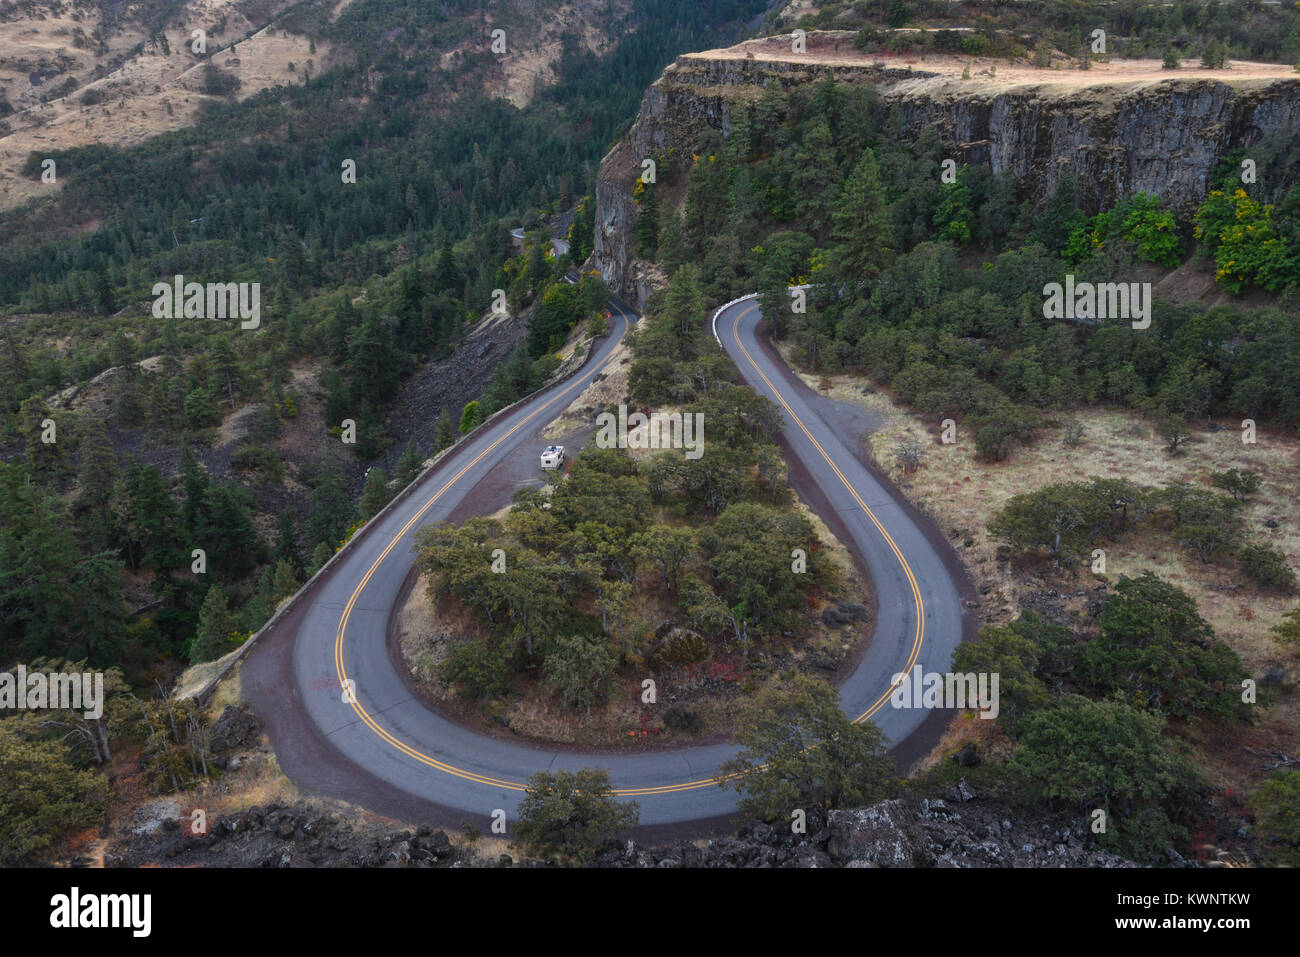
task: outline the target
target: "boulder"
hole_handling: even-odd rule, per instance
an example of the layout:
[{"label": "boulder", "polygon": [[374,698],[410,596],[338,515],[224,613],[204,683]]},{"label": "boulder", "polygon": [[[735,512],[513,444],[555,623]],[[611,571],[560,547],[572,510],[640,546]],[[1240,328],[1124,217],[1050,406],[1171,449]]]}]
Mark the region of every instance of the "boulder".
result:
[{"label": "boulder", "polygon": [[862,809],[830,811],[828,823],[829,835],[827,850],[831,857],[844,861],[868,862],[876,867],[922,867],[932,865],[932,860],[923,838],[918,832],[912,814],[901,799],[893,799]]}]

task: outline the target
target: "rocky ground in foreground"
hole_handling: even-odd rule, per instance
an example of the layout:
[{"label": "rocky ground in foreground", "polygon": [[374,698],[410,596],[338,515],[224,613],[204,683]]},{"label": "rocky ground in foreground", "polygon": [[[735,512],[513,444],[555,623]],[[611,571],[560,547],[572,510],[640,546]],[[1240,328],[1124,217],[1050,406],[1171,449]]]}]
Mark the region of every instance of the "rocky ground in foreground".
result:
[{"label": "rocky ground in foreground", "polygon": [[790,834],[766,824],[754,825],[736,837],[700,843],[682,842],[659,848],[638,848],[633,841],[600,856],[596,863],[603,866],[670,867],[907,867],[911,868],[1042,867],[1130,867],[1134,864],[1095,847],[1084,825],[1045,819],[1013,821],[999,804],[981,799],[964,779],[943,799],[908,797],[889,800],[861,809],[831,811],[817,831],[806,836]]},{"label": "rocky ground in foreground", "polygon": [[[957,799],[897,798],[862,809],[832,811],[814,834],[795,835],[761,824],[741,832],[740,836],[646,848],[634,841],[611,845],[593,861],[598,867],[973,867],[1130,867],[1132,863],[1094,847],[1084,825],[1044,820],[1011,820],[997,803],[981,800],[965,783],[953,789]],[[165,819],[153,833],[140,836],[105,856],[107,866],[418,867],[553,866],[557,863],[503,854],[489,858],[440,830],[368,824],[305,804],[253,808],[212,821],[207,836],[189,836],[175,819]],[[1174,854],[1168,865],[1195,866]]]},{"label": "rocky ground in foreground", "polygon": [[[592,862],[599,867],[1124,867],[1135,865],[1097,847],[1083,820],[1057,815],[1028,815],[977,792],[964,777],[938,797],[907,795],[860,809],[832,811],[823,820],[810,813],[805,835],[764,824],[743,828],[734,836],[647,846],[634,841],[612,842]],[[127,829],[106,843],[105,866],[312,867],[449,867],[556,866],[556,862],[537,860],[510,853],[491,852],[460,834],[451,835],[426,825],[411,827],[363,813],[336,802],[313,799],[277,801],[208,818],[206,835],[192,835],[179,801],[163,799],[140,806]],[[263,737],[257,719],[242,708],[228,707],[212,729],[213,764],[235,775]],[[1164,866],[1197,866],[1169,850]]]}]

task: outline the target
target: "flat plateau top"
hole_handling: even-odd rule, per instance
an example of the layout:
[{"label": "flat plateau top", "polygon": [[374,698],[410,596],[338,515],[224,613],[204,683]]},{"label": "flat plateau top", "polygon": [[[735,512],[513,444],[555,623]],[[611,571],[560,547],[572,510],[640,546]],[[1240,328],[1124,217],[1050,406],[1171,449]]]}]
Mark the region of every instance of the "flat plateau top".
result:
[{"label": "flat plateau top", "polygon": [[[1300,81],[1300,76],[1291,65],[1230,60],[1227,70],[1200,69],[1198,58],[1188,58],[1178,70],[1164,70],[1160,59],[1114,59],[1109,62],[1094,61],[1089,70],[1079,70],[1075,61],[1058,56],[1054,68],[1035,67],[1025,58],[1013,61],[991,57],[976,57],[930,52],[882,53],[860,50],[854,45],[852,32],[834,33],[809,33],[804,53],[792,53],[790,35],[746,41],[728,48],[685,54],[679,60],[748,60],[762,62],[867,68],[878,65],[892,71],[911,69],[919,74],[915,80],[892,80],[890,84],[905,83],[982,92],[996,92],[1017,87],[1049,86],[1073,89],[1207,79],[1230,83],[1287,79]],[[971,79],[962,79],[962,72],[969,67]]]}]

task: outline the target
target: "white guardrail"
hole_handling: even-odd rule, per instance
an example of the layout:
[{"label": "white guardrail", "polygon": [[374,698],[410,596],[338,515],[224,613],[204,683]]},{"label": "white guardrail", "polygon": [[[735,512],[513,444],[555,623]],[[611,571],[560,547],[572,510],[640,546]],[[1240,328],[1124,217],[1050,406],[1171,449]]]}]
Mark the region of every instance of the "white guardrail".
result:
[{"label": "white guardrail", "polygon": [[761,295],[758,293],[751,293],[730,301],[717,309],[713,315],[711,324],[714,337],[720,347],[722,344],[718,335],[716,325],[718,317],[723,311],[741,302],[752,299],[756,299]]},{"label": "white guardrail", "polygon": [[[759,298],[761,294],[756,292],[745,295],[732,300],[726,303],[717,309],[713,315],[711,323],[712,332],[720,347],[722,344],[718,335],[716,325],[719,315],[727,309],[743,301]],[[812,284],[804,284],[803,285],[791,286],[787,287],[788,291],[806,290],[812,288]]]}]

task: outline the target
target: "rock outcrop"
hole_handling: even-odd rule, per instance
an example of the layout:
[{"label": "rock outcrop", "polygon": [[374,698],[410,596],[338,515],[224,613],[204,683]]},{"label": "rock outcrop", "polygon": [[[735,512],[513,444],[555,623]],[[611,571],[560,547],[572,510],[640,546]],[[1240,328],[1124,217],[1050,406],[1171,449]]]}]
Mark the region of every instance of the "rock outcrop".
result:
[{"label": "rock outcrop", "polygon": [[1250,146],[1271,133],[1300,128],[1300,77],[1281,65],[1239,64],[1226,71],[1186,70],[1166,73],[1120,62],[1097,66],[1093,71],[1035,70],[1019,65],[995,64],[1007,77],[985,69],[977,82],[962,78],[951,59],[905,61],[857,51],[848,32],[809,33],[806,55],[791,55],[788,40],[751,41],[734,48],[680,56],[646,92],[634,127],[603,159],[597,185],[597,218],[594,263],[618,295],[642,305],[653,281],[647,266],[634,256],[634,228],[639,211],[632,192],[644,158],[657,158],[659,181],[684,172],[703,133],[710,128],[728,135],[735,105],[753,102],[771,81],[786,87],[818,82],[831,72],[839,83],[872,83],[885,101],[895,106],[905,140],[931,127],[952,147],[954,159],[1014,177],[1027,195],[1047,197],[1061,174],[1073,175],[1080,203],[1092,211],[1138,192],[1156,193],[1184,214],[1204,200],[1214,164],[1232,149]]},{"label": "rock outcrop", "polygon": [[331,867],[435,867],[464,866],[478,858],[453,844],[445,832],[426,826],[406,828],[353,819],[337,811],[326,810],[307,804],[284,805],[276,804],[218,817],[210,822],[206,833],[196,834],[178,818],[165,818],[161,827],[137,827],[135,838],[106,855],[105,864],[112,866]]},{"label": "rock outcrop", "polygon": [[[1042,815],[1028,820],[1000,803],[981,798],[964,779],[942,799],[925,799],[912,796],[883,801],[865,808],[830,812],[823,821],[809,814],[807,834],[793,834],[787,829],[758,823],[736,836],[700,842],[681,841],[664,847],[644,848],[631,841],[602,853],[594,863],[606,867],[726,867],[857,868],[1132,867],[1136,865],[1098,847],[1085,825],[1078,820]],[[1199,866],[1168,850],[1165,863],[1169,866]]]},{"label": "rock outcrop", "polygon": [[[1029,818],[998,801],[982,797],[963,779],[940,799],[909,795],[857,809],[808,814],[806,834],[761,823],[744,828],[736,835],[646,847],[635,841],[613,842],[595,856],[592,866],[620,868],[836,868],[1132,867],[1137,865],[1099,848],[1083,820],[1040,812]],[[104,858],[107,866],[414,867],[553,867],[560,862],[486,852],[429,826],[409,827],[365,816],[359,818],[327,802],[272,804],[214,817],[205,834],[193,834],[179,801],[162,799],[141,808]],[[1169,848],[1159,863],[1175,867],[1220,866],[1218,861],[1188,861]]]}]

